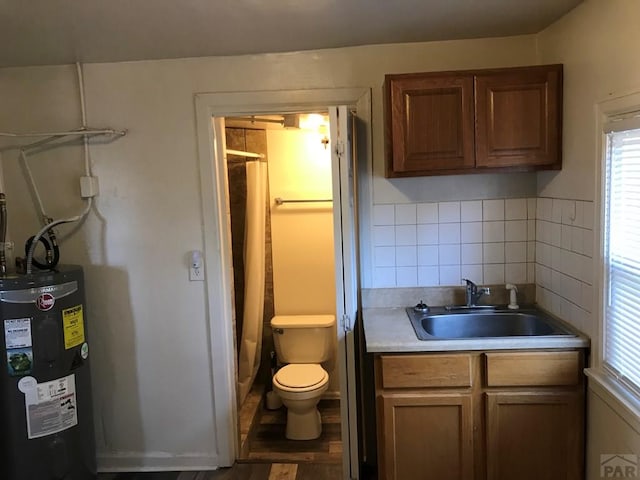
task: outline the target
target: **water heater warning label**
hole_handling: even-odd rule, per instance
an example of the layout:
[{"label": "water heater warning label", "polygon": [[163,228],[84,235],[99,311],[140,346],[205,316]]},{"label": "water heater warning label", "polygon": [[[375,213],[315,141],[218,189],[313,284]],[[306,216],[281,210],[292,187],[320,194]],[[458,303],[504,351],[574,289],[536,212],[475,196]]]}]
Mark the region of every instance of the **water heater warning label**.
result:
[{"label": "water heater warning label", "polygon": [[65,349],[69,349],[82,344],[85,342],[85,338],[83,316],[83,309],[82,305],[77,305],[77,306],[62,310],[64,334]]},{"label": "water heater warning label", "polygon": [[6,348],[8,349],[32,347],[31,324],[31,318],[20,318],[18,319],[5,319],[4,322],[5,338]]},{"label": "water heater warning label", "polygon": [[68,429],[78,424],[75,379],[74,374],[48,382],[33,384],[24,389],[27,422],[28,438],[33,439],[51,435]]},{"label": "water heater warning label", "polygon": [[33,361],[32,339],[31,318],[19,318],[17,319],[4,319],[4,330],[8,373],[12,376],[21,376],[30,374],[32,369]]}]

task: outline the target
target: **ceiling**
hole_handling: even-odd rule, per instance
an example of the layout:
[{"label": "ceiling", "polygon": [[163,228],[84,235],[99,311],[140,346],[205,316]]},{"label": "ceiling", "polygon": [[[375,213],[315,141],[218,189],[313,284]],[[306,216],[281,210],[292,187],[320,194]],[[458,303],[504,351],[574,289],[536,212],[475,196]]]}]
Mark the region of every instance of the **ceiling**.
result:
[{"label": "ceiling", "polygon": [[361,45],[518,35],[538,32],[579,4],[581,0],[23,0],[0,0],[0,67],[15,66],[122,61],[207,56],[221,56],[307,50]]}]

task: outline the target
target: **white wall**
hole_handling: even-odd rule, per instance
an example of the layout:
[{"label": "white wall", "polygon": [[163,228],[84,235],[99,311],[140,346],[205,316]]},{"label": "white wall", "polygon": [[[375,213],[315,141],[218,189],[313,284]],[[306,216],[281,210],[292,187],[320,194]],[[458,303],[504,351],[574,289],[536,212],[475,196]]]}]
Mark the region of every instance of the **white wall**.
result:
[{"label": "white wall", "polygon": [[[596,130],[596,103],[627,93],[640,91],[640,65],[637,48],[640,43],[640,30],[637,25],[640,14],[640,3],[635,0],[588,0],[539,35],[538,41],[541,63],[564,63],[564,134],[563,171],[556,173],[538,173],[538,188],[540,197],[552,197],[558,200],[566,199],[595,201],[596,206],[591,219],[584,219],[593,226],[591,245],[598,245],[595,241],[600,235],[600,226],[598,222],[596,183],[597,164],[600,160],[597,144],[599,134]],[[600,479],[599,464],[601,454],[629,453],[640,454],[640,433],[637,426],[622,414],[622,407],[610,396],[606,402],[594,392],[594,385],[590,385],[588,424],[587,479]],[[590,260],[586,276],[594,279],[595,293],[584,307],[592,311],[599,293],[597,267]],[[595,312],[589,331],[594,347],[600,342],[597,326],[599,315]],[[557,288],[550,288],[552,294],[560,294]],[[593,252],[593,259],[599,259],[598,252]],[[565,251],[565,258],[573,253]]]},{"label": "white wall", "polygon": [[[384,180],[382,98],[384,73],[511,66],[536,63],[535,36],[510,38],[375,46],[286,54],[85,65],[88,118],[91,125],[130,129],[127,136],[110,143],[92,145],[91,151],[95,175],[99,177],[101,193],[88,220],[62,247],[62,262],[85,265],[92,354],[98,447],[101,468],[164,468],[205,467],[215,465],[218,440],[212,425],[214,409],[225,408],[213,404],[210,356],[207,339],[221,319],[206,320],[204,284],[188,281],[187,255],[190,250],[203,248],[202,216],[193,93],[208,92],[359,87],[372,88],[374,186],[374,204],[498,198],[517,190],[527,195],[535,184],[534,174],[466,176]],[[0,131],[57,130],[78,127],[80,119],[74,66],[0,69]],[[81,205],[76,177],[81,173],[81,149],[76,147],[41,154],[33,160],[51,214],[55,217],[79,212]],[[39,227],[14,150],[3,153],[9,212],[9,235],[20,244]],[[361,232],[370,241],[372,232]],[[371,269],[371,258],[363,261]]]}]

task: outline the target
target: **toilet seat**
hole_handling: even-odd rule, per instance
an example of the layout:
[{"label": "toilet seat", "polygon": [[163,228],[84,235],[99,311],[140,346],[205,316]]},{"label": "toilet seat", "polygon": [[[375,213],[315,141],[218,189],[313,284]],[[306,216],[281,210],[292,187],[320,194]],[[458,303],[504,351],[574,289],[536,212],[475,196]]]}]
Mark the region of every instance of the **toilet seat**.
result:
[{"label": "toilet seat", "polygon": [[312,391],[321,388],[328,383],[328,373],[318,364],[290,364],[278,370],[273,379],[274,383],[279,389],[290,392],[300,392],[300,393]]}]

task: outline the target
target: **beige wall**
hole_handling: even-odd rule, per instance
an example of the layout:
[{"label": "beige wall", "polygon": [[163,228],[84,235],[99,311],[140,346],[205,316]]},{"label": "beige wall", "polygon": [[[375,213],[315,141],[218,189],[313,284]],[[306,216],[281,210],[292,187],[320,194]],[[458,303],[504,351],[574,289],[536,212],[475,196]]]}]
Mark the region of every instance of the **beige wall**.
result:
[{"label": "beige wall", "polygon": [[541,63],[564,63],[564,103],[563,168],[561,172],[540,173],[538,177],[538,189],[541,196],[572,199],[593,200],[595,195],[596,135],[596,120],[595,107],[597,103],[622,94],[640,90],[640,64],[637,53],[637,47],[640,43],[640,29],[637,22],[640,17],[640,3],[635,0],[588,0],[540,34],[537,39]]},{"label": "beige wall", "polygon": [[[375,46],[286,54],[84,65],[89,124],[129,129],[127,137],[91,146],[93,169],[100,182],[100,195],[88,220],[62,247],[62,262],[85,265],[92,351],[98,448],[101,466],[120,468],[206,466],[215,465],[218,442],[212,425],[214,408],[208,335],[222,319],[206,320],[204,284],[188,281],[188,251],[203,248],[202,217],[194,105],[195,92],[215,92],[352,87],[369,87],[372,91],[374,177],[372,181],[374,203],[437,201],[451,199],[500,197],[504,190],[520,186],[526,191],[536,187],[532,175],[455,177],[387,180],[383,178],[382,84],[385,73],[536,64],[535,36],[509,38]],[[0,131],[58,130],[78,127],[80,119],[74,66],[0,69]],[[55,217],[77,213],[81,207],[77,177],[82,172],[80,147],[44,153],[33,159],[50,214]],[[19,245],[39,227],[14,151],[2,152],[9,211],[9,234]],[[63,235],[71,229],[61,227]]]},{"label": "beige wall", "polygon": [[292,199],[332,199],[331,155],[329,150],[324,148],[318,134],[295,130],[267,130],[267,138],[272,234],[272,244],[275,310],[276,315],[317,314],[335,314],[335,264],[333,238],[333,223],[332,202],[276,205],[275,198]]},{"label": "beige wall", "polygon": [[[593,223],[593,246],[600,234],[596,180],[597,164],[600,160],[597,144],[600,133],[596,131],[596,109],[598,102],[640,90],[640,65],[637,48],[640,43],[640,29],[637,22],[640,17],[640,3],[635,0],[588,0],[537,36],[541,63],[564,63],[564,132],[563,171],[556,173],[538,173],[538,196],[577,200],[595,200]],[[589,399],[588,426],[587,479],[600,479],[599,464],[601,454],[640,454],[640,434],[620,414],[622,406],[610,398],[607,402],[590,390]],[[589,297],[591,305],[583,306],[593,313],[591,332],[594,349],[599,342],[597,323],[600,319],[595,307],[597,295],[600,290],[597,265],[593,265],[587,276],[594,278],[594,295]],[[597,261],[599,257],[597,250],[592,257]]]}]

